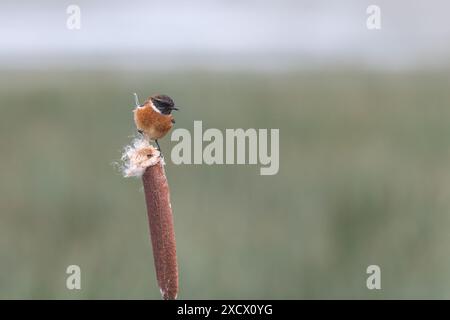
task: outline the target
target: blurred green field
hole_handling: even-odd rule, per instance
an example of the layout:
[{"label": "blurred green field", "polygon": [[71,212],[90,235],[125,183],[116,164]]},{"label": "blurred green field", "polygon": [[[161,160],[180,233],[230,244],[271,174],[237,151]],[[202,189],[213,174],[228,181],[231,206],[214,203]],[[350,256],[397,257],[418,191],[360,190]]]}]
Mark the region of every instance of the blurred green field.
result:
[{"label": "blurred green field", "polygon": [[[180,271],[180,299],[221,298],[289,298],[450,298],[450,218],[450,107],[449,72],[379,73],[347,70],[280,73],[245,73],[198,71],[175,73],[83,71],[0,71],[0,298],[87,299],[123,298],[160,299],[155,277],[142,185],[139,179],[124,179],[113,164],[134,133],[132,118],[132,92],[138,92],[142,99],[155,92],[168,93],[181,107],[175,126],[192,130],[194,120],[203,120],[203,128],[280,128],[280,172],[274,176],[259,176],[259,166],[241,165],[214,166],[200,165],[175,166],[170,161],[170,149],[174,144],[167,138],[161,141],[166,160],[174,214]],[[77,263],[82,268],[82,291],[70,291],[65,288],[66,266]],[[382,274],[382,291],[369,291],[366,287],[366,266],[379,264]]]}]

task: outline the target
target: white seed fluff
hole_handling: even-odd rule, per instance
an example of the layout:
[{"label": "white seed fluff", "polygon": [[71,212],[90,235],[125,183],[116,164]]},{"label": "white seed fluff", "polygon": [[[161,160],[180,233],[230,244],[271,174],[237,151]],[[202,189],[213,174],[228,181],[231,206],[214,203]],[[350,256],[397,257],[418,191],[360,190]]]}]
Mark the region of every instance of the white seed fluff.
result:
[{"label": "white seed fluff", "polygon": [[150,144],[146,139],[140,137],[134,139],[131,144],[125,147],[121,159],[122,163],[121,168],[122,173],[124,177],[141,177],[145,171],[147,167],[157,164],[161,160],[160,153],[157,149]]}]

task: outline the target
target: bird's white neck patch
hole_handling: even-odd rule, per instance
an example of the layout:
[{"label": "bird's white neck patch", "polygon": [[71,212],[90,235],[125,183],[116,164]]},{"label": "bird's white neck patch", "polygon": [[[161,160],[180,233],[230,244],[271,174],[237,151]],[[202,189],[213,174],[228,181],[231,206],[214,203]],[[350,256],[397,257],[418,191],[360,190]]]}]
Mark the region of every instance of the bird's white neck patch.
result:
[{"label": "bird's white neck patch", "polygon": [[161,114],[161,111],[155,107],[155,106],[151,100],[149,101],[151,106],[153,109],[154,110],[159,113]]}]

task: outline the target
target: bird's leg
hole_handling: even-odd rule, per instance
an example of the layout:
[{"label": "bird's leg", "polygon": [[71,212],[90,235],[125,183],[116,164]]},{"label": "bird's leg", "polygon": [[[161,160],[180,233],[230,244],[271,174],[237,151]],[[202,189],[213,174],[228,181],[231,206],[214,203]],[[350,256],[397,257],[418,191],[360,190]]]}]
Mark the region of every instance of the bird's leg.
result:
[{"label": "bird's leg", "polygon": [[155,140],[156,145],[157,143],[158,151],[162,152],[161,151],[161,150],[160,146],[158,142],[158,140]]},{"label": "bird's leg", "polygon": [[158,142],[159,141],[155,139],[155,143],[156,143],[158,148],[157,149],[160,153],[160,157],[164,162],[164,157],[162,153],[161,148]]}]

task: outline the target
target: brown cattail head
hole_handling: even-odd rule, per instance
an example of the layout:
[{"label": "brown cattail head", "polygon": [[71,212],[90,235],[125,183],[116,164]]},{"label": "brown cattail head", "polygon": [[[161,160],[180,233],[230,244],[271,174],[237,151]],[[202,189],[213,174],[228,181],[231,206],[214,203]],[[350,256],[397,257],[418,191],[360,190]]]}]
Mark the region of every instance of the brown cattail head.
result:
[{"label": "brown cattail head", "polygon": [[141,138],[135,139],[131,145],[125,148],[122,158],[122,170],[125,177],[137,176],[142,177],[150,229],[150,234],[152,246],[157,280],[163,299],[176,299],[178,290],[178,273],[173,218],[168,184],[164,168],[164,162],[160,155],[160,152],[151,145],[147,140]]},{"label": "brown cattail head", "polygon": [[157,279],[163,299],[176,299],[178,291],[178,273],[176,253],[176,246],[172,211],[171,207],[169,189],[162,162],[160,160],[157,164],[147,168],[142,176],[145,194],[151,237]]}]

